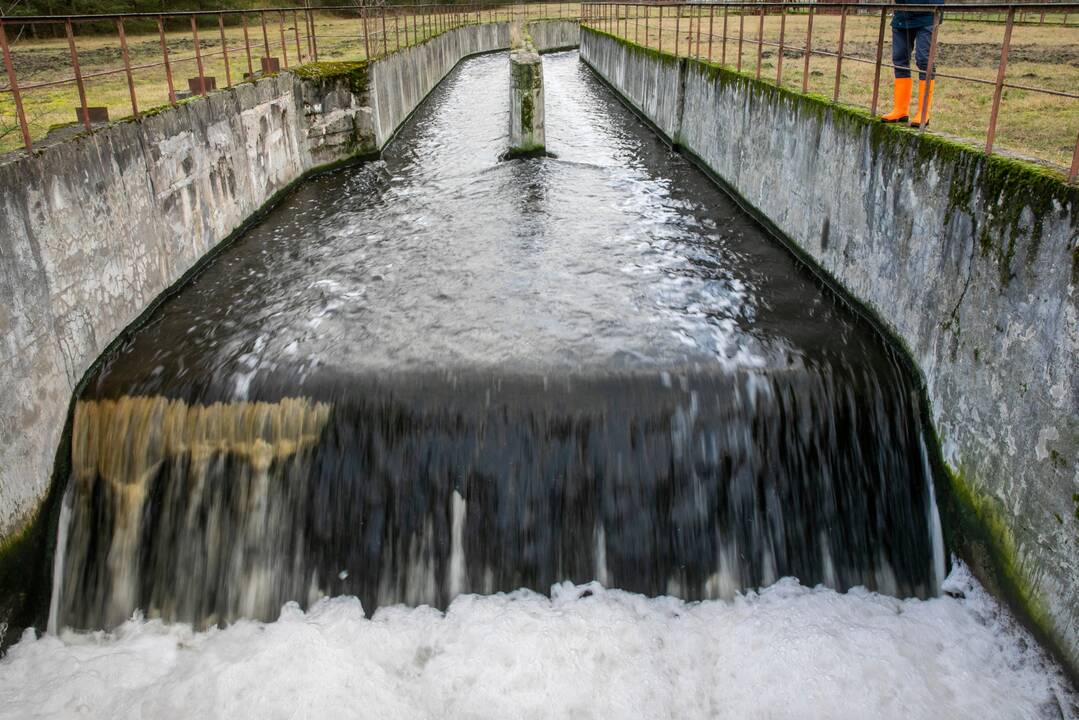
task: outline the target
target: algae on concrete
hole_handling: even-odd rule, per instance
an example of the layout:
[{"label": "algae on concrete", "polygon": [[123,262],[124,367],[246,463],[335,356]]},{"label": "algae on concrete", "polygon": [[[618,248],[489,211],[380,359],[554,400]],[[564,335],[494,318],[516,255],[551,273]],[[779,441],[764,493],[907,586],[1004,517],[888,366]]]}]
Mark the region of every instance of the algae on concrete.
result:
[{"label": "algae on concrete", "polygon": [[542,61],[534,46],[527,29],[521,30],[515,27],[511,31],[511,50],[509,59],[511,79],[510,83],[509,150],[506,157],[515,157],[541,155],[545,153],[544,101]]}]

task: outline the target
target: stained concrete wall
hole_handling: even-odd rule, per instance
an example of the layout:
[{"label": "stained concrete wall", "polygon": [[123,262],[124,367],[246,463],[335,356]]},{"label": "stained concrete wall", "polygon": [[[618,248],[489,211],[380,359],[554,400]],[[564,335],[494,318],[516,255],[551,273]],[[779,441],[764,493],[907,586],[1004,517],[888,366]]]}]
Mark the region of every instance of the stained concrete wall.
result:
[{"label": "stained concrete wall", "polygon": [[[44,498],[73,389],[106,347],[156,299],[271,199],[314,168],[381,148],[419,103],[464,56],[509,47],[507,23],[458,28],[371,64],[363,73],[368,91],[357,95],[348,77],[305,79],[289,73],[249,83],[131,122],[122,122],[88,136],[47,147],[28,155],[19,153],[0,159],[0,438],[0,553],[37,510]],[[571,22],[536,22],[531,25],[544,39],[543,49],[577,44],[578,26]]]},{"label": "stained concrete wall", "polygon": [[511,156],[541,152],[545,151],[545,105],[543,83],[542,61],[535,49],[530,38],[526,38],[522,47],[514,47],[510,53],[509,134],[508,151]]},{"label": "stained concrete wall", "polygon": [[35,510],[47,484],[73,389],[103,349],[161,293],[264,203],[313,165],[305,120],[292,75],[282,75],[237,87],[136,122],[118,123],[98,133],[13,159],[0,166],[0,335],[0,423],[0,536],[6,535]]},{"label": "stained concrete wall", "polygon": [[972,562],[1043,630],[1075,669],[1079,668],[1079,303],[1079,189],[1037,169],[875,122],[872,118],[695,61],[679,61],[587,29],[582,31],[581,58],[666,135],[698,160],[808,258],[868,308],[904,344],[922,372],[958,512],[972,517],[988,539],[970,544]]},{"label": "stained concrete wall", "polygon": [[[397,53],[375,64],[371,74],[372,107],[376,118],[376,139],[381,148],[419,104],[456,64],[462,57],[508,48],[510,40],[509,23],[493,23],[465,27],[465,32],[445,33],[406,52]],[[579,39],[579,24],[569,21],[536,21],[528,25],[537,50],[543,52],[577,46]]]}]

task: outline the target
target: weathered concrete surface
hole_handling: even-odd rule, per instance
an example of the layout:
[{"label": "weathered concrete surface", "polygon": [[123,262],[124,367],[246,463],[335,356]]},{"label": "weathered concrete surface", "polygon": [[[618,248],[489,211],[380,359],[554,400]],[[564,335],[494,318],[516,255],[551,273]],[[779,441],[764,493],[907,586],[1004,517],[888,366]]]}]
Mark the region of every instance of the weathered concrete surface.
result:
[{"label": "weathered concrete surface", "polygon": [[543,53],[574,48],[578,47],[580,38],[580,27],[578,21],[556,20],[528,22],[526,28],[534,46],[539,52]]},{"label": "weathered concrete surface", "polygon": [[1000,554],[994,563],[971,557],[993,579],[1016,584],[1022,609],[1058,646],[1075,671],[1079,663],[1079,311],[1079,190],[1021,165],[878,124],[869,118],[698,62],[678,61],[592,31],[582,30],[581,57],[675,143],[688,150],[856,298],[863,302],[907,348],[923,373],[943,456],[953,473],[953,491],[984,527]]},{"label": "weathered concrete surface", "polygon": [[509,23],[493,23],[468,26],[457,31],[444,33],[404,52],[397,53],[379,62],[372,68],[371,79],[372,105],[376,119],[376,140],[380,149],[390,140],[393,134],[430,92],[463,57],[492,51],[509,47]]},{"label": "weathered concrete surface", "polygon": [[510,75],[509,154],[516,155],[542,153],[545,149],[544,100],[542,62],[530,39],[526,38],[522,47],[512,48],[509,59]]},{"label": "weathered concrete surface", "polygon": [[106,130],[0,165],[0,318],[2,385],[0,401],[0,535],[6,535],[33,512],[44,494],[73,388],[104,348],[160,294],[264,203],[314,164],[306,133],[318,123],[306,123],[293,77],[283,75],[251,83],[135,122],[119,123]]},{"label": "weathered concrete surface", "polygon": [[[510,41],[510,23],[492,23],[470,26],[437,36],[405,52],[396,53],[374,64],[371,73],[372,106],[375,118],[376,141],[379,147],[384,147],[396,131],[420,103],[463,57],[509,48]],[[579,24],[571,21],[536,21],[528,24],[528,30],[532,35],[536,49],[540,52],[576,47],[579,41]]]},{"label": "weathered concrete surface", "polygon": [[678,133],[682,103],[681,65],[671,57],[626,43],[615,42],[588,29],[581,29],[581,58],[592,67],[664,135],[674,139]]},{"label": "weathered concrete surface", "polygon": [[[288,73],[250,83],[131,122],[118,123],[92,135],[60,143],[29,155],[15,153],[0,160],[0,419],[0,550],[35,513],[45,494],[72,392],[88,369],[117,335],[211,250],[238,229],[269,200],[312,169],[355,155],[378,150],[438,82],[466,55],[508,48],[507,23],[461,27],[375,62],[363,73],[365,92],[356,92],[356,76],[307,79]],[[558,48],[577,44],[576,22],[535,22],[533,31]]]}]

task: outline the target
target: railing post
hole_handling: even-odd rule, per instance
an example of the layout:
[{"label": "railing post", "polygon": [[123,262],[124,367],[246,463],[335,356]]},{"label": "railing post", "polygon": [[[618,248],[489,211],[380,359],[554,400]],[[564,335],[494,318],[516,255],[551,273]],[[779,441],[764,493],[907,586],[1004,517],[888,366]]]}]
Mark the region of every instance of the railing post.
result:
[{"label": "railing post", "polygon": [[875,116],[877,113],[883,53],[883,44],[887,18],[887,8],[882,7],[881,11],[875,58],[875,62],[874,77],[870,113]]},{"label": "railing post", "polygon": [[[65,30],[68,42],[70,54],[83,116],[84,125],[87,131],[91,131],[91,124],[86,96],[85,87],[81,71],[71,20],[68,17],[65,21]],[[171,76],[169,82],[169,90],[170,102],[175,105],[175,96],[172,90]],[[166,68],[168,67],[166,54]],[[163,42],[162,47],[166,48]]]},{"label": "railing post", "polygon": [[708,42],[707,59],[709,63],[712,61],[713,33],[714,19],[714,4],[709,4],[709,19]]},{"label": "railing post", "polygon": [[313,27],[312,22],[312,17],[310,7],[310,0],[304,0],[304,8],[305,28],[306,38],[309,58],[314,59],[313,41],[312,34]]},{"label": "railing post", "polygon": [[681,9],[682,5],[680,4],[675,5],[676,12],[674,54],[675,58],[679,57],[680,29]]},{"label": "railing post", "polygon": [[1077,136],[1075,147],[1073,152],[1073,156],[1068,176],[1068,183],[1075,184],[1079,175],[1079,136]]},{"label": "railing post", "polygon": [[284,24],[284,11],[278,11],[279,21],[279,30],[281,45],[283,65],[285,69],[289,69],[289,62],[287,52],[287,43]]},{"label": "railing post", "polygon": [[229,59],[227,42],[222,14],[218,14],[219,27],[225,70],[227,87],[232,88],[230,63]]},{"label": "railing post", "polygon": [[360,9],[362,22],[365,54],[365,60],[371,60],[370,47],[368,36],[368,27],[367,6],[362,4]]},{"label": "railing post", "polygon": [[21,95],[15,71],[11,57],[10,50],[6,34],[5,21],[0,17],[0,51],[2,51],[5,67],[16,110],[17,117],[26,150],[32,150],[32,144]]},{"label": "railing post", "polygon": [[10,50],[6,34],[5,21],[0,17],[0,51],[2,51],[5,68],[16,109],[17,116],[26,151],[32,150],[32,144],[21,95],[15,71],[11,57]]},{"label": "railing post", "polygon": [[265,11],[260,11],[260,16],[262,29],[262,33],[264,41],[265,57],[270,59],[271,55],[270,45],[268,40],[268,36],[266,22]]},{"label": "railing post", "polygon": [[200,86],[201,94],[204,98],[207,95],[203,63],[202,60],[200,43],[198,35],[196,15],[190,15],[190,21],[193,37],[193,41],[196,57],[197,68],[200,80]]},{"label": "railing post", "polygon": [[844,49],[845,35],[847,15],[847,7],[845,4],[841,10],[841,19],[839,39],[836,66],[836,72],[833,95],[833,102],[838,102],[841,80],[841,72]]},{"label": "railing post", "polygon": [[926,77],[927,82],[924,85],[925,91],[920,94],[919,103],[919,107],[922,108],[920,121],[918,126],[919,132],[924,132],[929,109],[926,105],[928,98],[929,81],[933,80],[934,74],[936,57],[938,46],[938,37],[941,14],[938,9],[934,14],[930,49],[927,62]]},{"label": "railing post", "polygon": [[131,67],[129,53],[124,30],[123,17],[116,20],[119,37],[121,45],[121,50],[129,92],[133,116],[138,119],[139,114],[135,87]]},{"label": "railing post", "polygon": [[807,31],[803,73],[802,92],[805,93],[808,91],[808,82],[810,74],[810,60],[812,52],[812,36],[814,13],[815,8],[810,5],[808,12]]},{"label": "railing post", "polygon": [[693,54],[694,59],[701,57],[701,18],[699,6],[694,6],[693,13],[696,18],[696,48]]},{"label": "railing post", "polygon": [[247,17],[246,13],[241,12],[241,22],[244,39],[246,57],[249,76],[254,74],[248,28]]},{"label": "railing post", "polygon": [[300,38],[298,30],[298,15],[295,9],[292,11],[294,38],[297,56],[297,64],[302,65],[303,63],[303,58],[301,49]]},{"label": "railing post", "polygon": [[723,28],[722,48],[721,55],[721,65],[726,65],[727,46],[728,24],[728,5],[724,3]]},{"label": "railing post", "polygon": [[761,77],[763,56],[763,35],[765,19],[765,14],[763,4],[760,9],[760,18],[758,32],[758,48],[756,70],[756,79],[759,81]]},{"label": "railing post", "polygon": [[658,21],[659,29],[658,50],[662,53],[662,44],[663,22],[663,5],[659,5]]},{"label": "railing post", "polygon": [[994,92],[990,118],[987,133],[985,152],[988,155],[992,152],[1004,80],[1014,21],[1015,8],[1010,8],[1007,14],[1005,29]]},{"label": "railing post", "polygon": [[[400,50],[401,46],[400,31],[400,15],[396,6],[393,11],[394,16],[395,38],[395,51]],[[407,30],[407,23],[406,25],[406,32]],[[406,40],[406,46],[407,44],[407,38]]]},{"label": "railing post", "polygon": [[744,6],[739,8],[739,27],[738,50],[737,66],[736,68],[740,73],[742,66],[743,50],[745,10]]},{"label": "railing post", "polygon": [[383,56],[388,55],[388,35],[386,21],[386,13],[387,7],[384,5],[379,8],[383,38]]},{"label": "railing post", "polygon": [[785,45],[785,29],[786,7],[782,5],[780,9],[781,17],[778,55],[777,62],[777,70],[776,85],[782,87],[782,75]]}]

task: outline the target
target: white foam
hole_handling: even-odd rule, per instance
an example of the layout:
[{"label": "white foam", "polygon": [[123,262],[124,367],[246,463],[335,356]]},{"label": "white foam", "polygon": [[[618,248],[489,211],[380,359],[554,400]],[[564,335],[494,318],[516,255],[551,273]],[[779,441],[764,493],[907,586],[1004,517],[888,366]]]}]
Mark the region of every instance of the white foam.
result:
[{"label": "white foam", "polygon": [[688,604],[672,598],[653,598],[591,586],[556,585],[551,598],[530,592],[458,598],[445,614],[428,608],[386,607],[367,620],[356,598],[324,599],[306,613],[289,604],[275,623],[239,622],[224,630],[197,633],[185,626],[133,619],[113,633],[25,636],[0,663],[0,718],[74,717],[103,718],[483,718],[947,718],[1006,719],[1076,715],[1076,698],[1036,645],[959,566],[948,578],[944,589],[966,593],[964,599],[900,600],[857,590],[842,594],[822,588],[808,589],[790,579],[733,600]]}]

